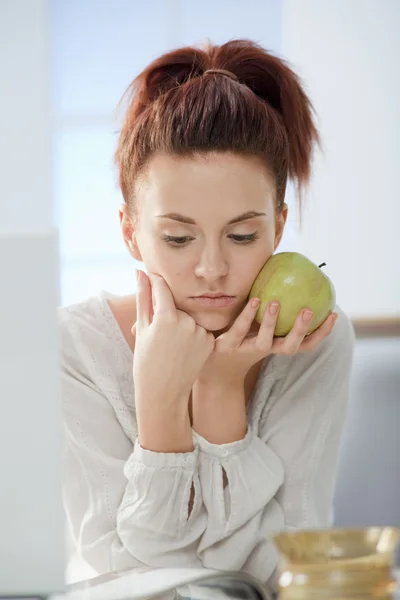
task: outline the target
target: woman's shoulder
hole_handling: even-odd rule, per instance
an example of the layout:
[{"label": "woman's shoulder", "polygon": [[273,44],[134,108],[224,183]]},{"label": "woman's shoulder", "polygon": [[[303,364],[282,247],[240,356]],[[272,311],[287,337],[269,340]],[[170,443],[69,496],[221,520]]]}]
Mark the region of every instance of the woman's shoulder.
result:
[{"label": "woman's shoulder", "polygon": [[63,415],[67,429],[71,432],[77,419],[86,430],[90,429],[94,414],[97,420],[115,418],[129,439],[133,440],[135,435],[133,418],[134,402],[132,363],[132,353],[121,332],[108,302],[110,294],[103,292],[76,303],[57,308],[60,336],[60,359]]},{"label": "woman's shoulder", "polygon": [[331,333],[320,345],[320,353],[331,356],[334,358],[345,357],[351,357],[355,343],[355,331],[351,320],[342,308],[336,305],[335,311],[339,316]]},{"label": "woman's shoulder", "polygon": [[332,331],[320,345],[320,351],[327,353],[341,354],[343,352],[352,352],[355,341],[355,331],[351,319],[340,306],[336,306],[334,311],[338,314],[338,318]]},{"label": "woman's shoulder", "polygon": [[125,374],[126,369],[130,370],[130,349],[122,334],[109,303],[109,299],[114,297],[106,292],[101,292],[78,302],[58,307],[57,313],[60,336],[60,345],[62,364],[65,368],[72,367],[79,370],[84,370],[90,373],[92,379],[106,370],[110,372],[116,371],[116,375]]},{"label": "woman's shoulder", "polygon": [[62,305],[57,308],[57,317],[62,330],[66,329],[70,330],[80,326],[97,329],[103,325],[102,312],[101,308],[103,299],[102,292],[85,298],[78,302]]},{"label": "woman's shoulder", "polygon": [[82,345],[80,350],[92,348],[94,342],[98,342],[103,338],[109,336],[110,328],[109,320],[105,311],[103,295],[99,294],[88,297],[78,302],[66,305],[59,306],[57,309],[57,315],[60,334],[61,350],[70,350],[73,346],[76,350]]}]

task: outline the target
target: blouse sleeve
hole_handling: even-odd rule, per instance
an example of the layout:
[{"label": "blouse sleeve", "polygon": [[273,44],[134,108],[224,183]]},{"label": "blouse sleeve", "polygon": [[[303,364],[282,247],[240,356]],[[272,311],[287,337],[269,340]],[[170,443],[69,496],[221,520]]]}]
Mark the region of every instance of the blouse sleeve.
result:
[{"label": "blouse sleeve", "polygon": [[[200,478],[204,502],[208,515],[208,524],[198,548],[199,555],[205,567],[227,569],[241,569],[267,581],[276,576],[277,554],[269,538],[275,532],[285,529],[328,527],[332,521],[332,504],[338,454],[349,395],[349,386],[354,340],[352,325],[341,311],[340,317],[332,333],[314,351],[289,357],[275,357],[280,362],[280,380],[276,382],[279,390],[267,405],[267,415],[256,432],[249,427],[245,438],[232,444],[214,445],[197,436],[200,452]],[[224,490],[222,472],[226,473],[228,484]]]},{"label": "blouse sleeve", "polygon": [[[156,453],[142,449],[137,441],[132,445],[117,419],[113,408],[90,377],[87,367],[88,360],[80,346],[79,351],[67,323],[61,323],[61,357],[62,389],[65,444],[63,487],[63,499],[70,537],[77,553],[97,573],[138,566],[163,567],[197,567],[202,564],[196,554],[198,541],[205,529],[207,519],[201,496],[198,474],[198,447],[193,452],[182,454]],[[194,491],[194,504],[189,516],[188,509],[192,487]]]}]

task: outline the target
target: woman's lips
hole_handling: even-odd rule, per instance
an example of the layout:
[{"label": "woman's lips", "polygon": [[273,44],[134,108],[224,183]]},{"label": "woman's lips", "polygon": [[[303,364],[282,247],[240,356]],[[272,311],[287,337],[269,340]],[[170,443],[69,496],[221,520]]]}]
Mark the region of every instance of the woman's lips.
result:
[{"label": "woman's lips", "polygon": [[190,300],[197,304],[201,306],[208,307],[221,308],[228,307],[233,305],[235,301],[235,297],[230,296],[212,297],[202,296],[197,297],[191,297]]}]

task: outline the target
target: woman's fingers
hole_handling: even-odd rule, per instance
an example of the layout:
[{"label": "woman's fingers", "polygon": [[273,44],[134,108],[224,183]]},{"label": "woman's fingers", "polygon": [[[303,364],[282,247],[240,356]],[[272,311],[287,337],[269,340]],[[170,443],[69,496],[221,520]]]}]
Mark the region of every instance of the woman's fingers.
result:
[{"label": "woman's fingers", "polygon": [[149,326],[152,322],[155,314],[175,314],[176,310],[175,303],[171,292],[166,282],[161,276],[151,273],[148,276],[144,271],[138,270],[137,291],[136,299],[137,309],[137,325],[136,329]]},{"label": "woman's fingers", "polygon": [[260,299],[252,298],[246,305],[242,311],[238,316],[228,331],[221,335],[219,339],[221,340],[226,348],[237,348],[242,344],[248,334],[253,323],[260,303]]},{"label": "woman's fingers", "polygon": [[151,273],[150,272],[149,277],[151,284],[154,302],[153,309],[155,315],[167,314],[172,315],[176,314],[176,308],[173,296],[165,280],[161,276]]},{"label": "woman's fingers", "polygon": [[273,347],[273,351],[280,354],[293,355],[298,351],[307,333],[311,321],[313,317],[313,312],[309,309],[305,308],[299,313],[291,330],[284,338],[275,338]]},{"label": "woman's fingers", "polygon": [[257,335],[255,339],[255,342],[257,349],[264,353],[269,353],[272,346],[276,324],[278,318],[280,307],[279,303],[275,301],[271,301],[266,307],[260,327]]},{"label": "woman's fingers", "polygon": [[137,321],[137,328],[146,327],[152,322],[153,314],[151,285],[148,277],[142,270],[137,270],[137,292],[136,297]]},{"label": "woman's fingers", "polygon": [[320,327],[311,334],[307,336],[307,332],[314,313],[308,309],[304,309],[299,314],[291,331],[284,338],[275,338],[272,349],[273,354],[283,354],[291,356],[298,352],[309,351],[315,348],[331,331],[337,316],[329,316]]},{"label": "woman's fingers", "polygon": [[322,340],[330,334],[339,315],[336,313],[331,313],[327,318],[321,325],[321,326],[308,336],[304,339],[299,349],[300,352],[313,350]]}]

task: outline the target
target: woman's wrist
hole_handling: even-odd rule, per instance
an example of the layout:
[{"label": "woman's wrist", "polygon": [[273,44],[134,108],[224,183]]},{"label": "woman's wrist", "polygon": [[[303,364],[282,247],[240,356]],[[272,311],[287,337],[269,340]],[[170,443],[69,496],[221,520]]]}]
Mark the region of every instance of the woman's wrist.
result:
[{"label": "woman's wrist", "polygon": [[181,399],[173,403],[166,400],[162,403],[156,403],[148,402],[144,405],[139,403],[140,407],[137,404],[137,412],[138,439],[141,447],[149,451],[168,453],[188,453],[194,450],[191,425],[188,410],[188,399],[185,403]]}]

